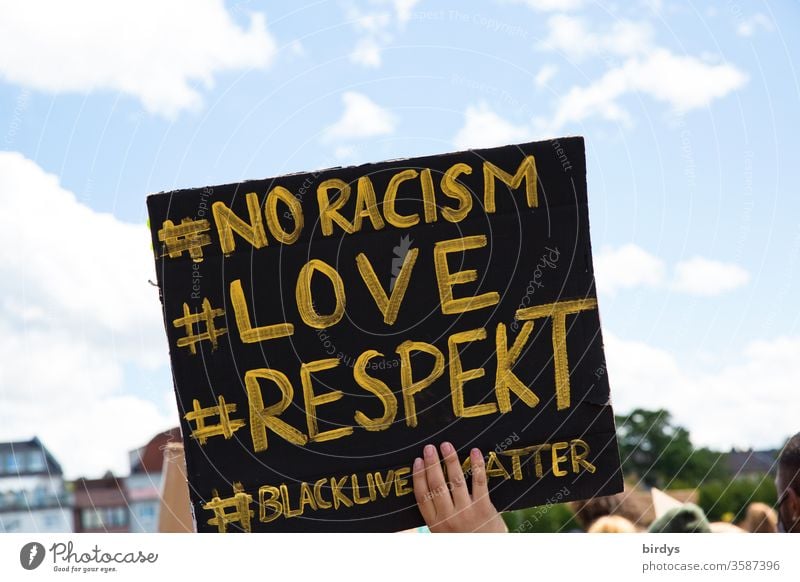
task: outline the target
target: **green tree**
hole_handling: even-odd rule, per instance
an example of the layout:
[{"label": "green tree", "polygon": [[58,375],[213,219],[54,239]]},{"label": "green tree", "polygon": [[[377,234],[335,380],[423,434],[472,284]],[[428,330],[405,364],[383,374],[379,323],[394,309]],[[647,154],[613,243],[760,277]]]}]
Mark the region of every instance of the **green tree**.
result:
[{"label": "green tree", "polygon": [[706,448],[696,448],[692,445],[688,430],[674,423],[669,412],[662,409],[656,410],[636,409],[629,414],[616,417],[619,446],[624,475],[629,478],[634,478],[647,486],[653,486],[661,488],[693,488],[710,479],[721,478],[725,472],[720,460],[721,455]]},{"label": "green tree", "polygon": [[567,503],[559,503],[539,506],[515,511],[501,513],[510,533],[554,533],[567,532],[581,529],[574,518],[574,514]]},{"label": "green tree", "polygon": [[763,502],[774,507],[776,500],[776,490],[771,475],[766,475],[762,477],[749,476],[741,477],[731,480],[717,480],[703,483],[699,491],[699,503],[706,513],[709,519],[713,521],[720,520],[727,514],[733,514],[733,521],[740,521],[743,517],[748,505],[753,502]]}]

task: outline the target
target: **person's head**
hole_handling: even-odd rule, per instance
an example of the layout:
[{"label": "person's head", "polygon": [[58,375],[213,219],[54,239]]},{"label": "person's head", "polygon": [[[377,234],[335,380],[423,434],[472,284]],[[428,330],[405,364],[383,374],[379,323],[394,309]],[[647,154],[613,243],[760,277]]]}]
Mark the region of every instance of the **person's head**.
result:
[{"label": "person's head", "polygon": [[776,485],[778,497],[778,505],[779,531],[795,533],[800,533],[800,432],[789,439],[780,454],[778,461],[778,469],[776,479]]},{"label": "person's head", "polygon": [[651,533],[710,533],[711,531],[709,523],[702,509],[696,505],[691,503],[687,503],[678,507],[674,507],[668,510],[654,521],[647,530]]},{"label": "person's head", "polygon": [[739,525],[746,531],[752,533],[773,533],[777,532],[778,517],[776,511],[767,504],[759,502],[754,502],[748,506],[745,517]]},{"label": "person's head", "polygon": [[575,515],[575,519],[581,528],[585,531],[597,520],[602,517],[608,515],[617,508],[619,504],[615,499],[616,496],[601,496],[575,502],[570,504]]},{"label": "person's head", "polygon": [[621,516],[615,515],[607,515],[601,517],[594,521],[588,529],[588,533],[635,533],[636,529],[633,523],[629,520]]},{"label": "person's head", "polygon": [[596,521],[603,516],[612,515],[619,515],[637,525],[643,508],[638,507],[635,499],[632,495],[632,491],[626,488],[624,492],[614,495],[597,497],[570,503],[578,525],[585,531]]}]

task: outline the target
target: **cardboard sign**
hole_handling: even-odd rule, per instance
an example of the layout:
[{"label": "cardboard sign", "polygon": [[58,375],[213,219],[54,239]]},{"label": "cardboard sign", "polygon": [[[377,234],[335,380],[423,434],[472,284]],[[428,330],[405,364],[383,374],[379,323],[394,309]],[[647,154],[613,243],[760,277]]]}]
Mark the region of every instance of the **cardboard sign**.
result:
[{"label": "cardboard sign", "polygon": [[426,443],[453,442],[468,472],[470,447],[479,447],[486,455],[492,502],[500,509],[524,507],[619,492],[622,485],[594,283],[588,219],[583,138],[564,139],[364,165],[149,196],[148,204],[158,277],[184,438],[192,503],[198,531],[396,531],[423,524],[412,493],[411,465]]}]

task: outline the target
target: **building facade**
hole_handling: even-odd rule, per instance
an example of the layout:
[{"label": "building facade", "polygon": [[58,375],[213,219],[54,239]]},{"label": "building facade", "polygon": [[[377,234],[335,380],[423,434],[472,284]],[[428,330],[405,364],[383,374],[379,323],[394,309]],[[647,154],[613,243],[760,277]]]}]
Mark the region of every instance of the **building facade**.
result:
[{"label": "building facade", "polygon": [[0,533],[21,532],[63,533],[68,532],[157,532],[163,485],[164,450],[170,442],[181,443],[180,431],[177,427],[158,434],[142,447],[130,452],[130,476],[116,477],[109,473],[98,479],[80,478],[71,482],[64,481],[62,468],[37,437],[27,441],[0,442]]},{"label": "building facade", "polygon": [[94,532],[123,533],[129,531],[130,518],[127,499],[123,480],[109,473],[99,479],[79,479],[73,482],[74,496],[74,532]]},{"label": "building facade", "polygon": [[177,427],[158,434],[144,446],[136,450],[130,452],[130,462],[131,466],[130,475],[125,478],[125,486],[130,515],[130,531],[135,533],[150,532],[158,531],[159,510],[161,505],[162,473],[164,462],[164,451],[168,442],[181,442],[180,431]]},{"label": "building facade", "polygon": [[73,531],[73,499],[66,486],[61,467],[50,453],[36,437],[28,441],[8,442],[0,442],[0,533],[23,532],[40,532],[44,533]]}]

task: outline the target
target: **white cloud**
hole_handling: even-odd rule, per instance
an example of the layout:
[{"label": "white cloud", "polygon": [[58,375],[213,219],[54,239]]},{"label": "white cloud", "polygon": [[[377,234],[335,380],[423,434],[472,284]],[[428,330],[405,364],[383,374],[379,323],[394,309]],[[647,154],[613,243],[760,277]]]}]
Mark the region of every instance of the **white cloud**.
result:
[{"label": "white cloud", "polygon": [[610,382],[615,410],[620,413],[639,407],[652,409],[665,408],[672,413],[676,421],[690,429],[694,442],[719,448],[738,447],[776,447],[799,429],[796,412],[800,405],[797,389],[796,365],[800,358],[800,338],[788,337],[751,342],[727,364],[710,371],[694,369],[665,350],[641,342],[624,340],[605,332],[604,337]]},{"label": "white cloud", "polygon": [[350,60],[355,63],[363,66],[375,68],[379,67],[381,63],[381,48],[377,41],[370,37],[365,37],[359,40],[349,56]]},{"label": "white cloud", "polygon": [[359,36],[354,47],[349,56],[351,62],[370,68],[378,68],[382,63],[382,51],[384,47],[393,41],[395,33],[402,31],[410,20],[412,16],[414,7],[418,4],[420,0],[371,0],[363,11],[358,5],[353,4],[347,7],[347,16]]},{"label": "white cloud", "polygon": [[420,0],[393,0],[393,5],[398,23],[402,26],[406,24],[410,20],[414,7],[418,4]]},{"label": "white cloud", "polygon": [[633,243],[629,243],[618,247],[604,247],[595,255],[594,264],[597,288],[600,293],[613,295],[620,290],[644,287],[672,290],[678,292],[701,297],[716,296],[743,286],[749,281],[749,273],[739,265],[717,261],[697,256],[688,260],[680,261],[674,265],[674,273],[670,280],[667,276],[667,267],[663,260]]},{"label": "white cloud", "polygon": [[543,87],[548,85],[550,81],[554,78],[559,68],[555,65],[549,64],[544,64],[539,70],[534,79],[536,87]]},{"label": "white cloud", "polygon": [[752,37],[759,28],[767,32],[770,32],[774,29],[773,24],[771,19],[761,13],[757,13],[748,18],[739,22],[736,29],[737,34],[744,37]]},{"label": "white cloud", "polygon": [[[6,249],[0,265],[0,348],[4,360],[0,372],[0,441],[25,438],[39,434],[71,473],[97,474],[108,468],[125,470],[127,450],[140,445],[156,432],[177,423],[177,415],[147,400],[126,392],[125,374],[135,369],[137,378],[168,382],[166,341],[157,290],[147,282],[155,277],[148,228],[123,222],[108,214],[97,213],[78,202],[73,194],[60,186],[56,177],[43,171],[36,163],[14,152],[0,152],[0,247]],[[155,389],[159,395],[170,388],[166,384]]]},{"label": "white cloud", "polygon": [[531,129],[525,125],[518,125],[506,120],[493,111],[486,103],[481,103],[476,106],[468,106],[464,114],[465,122],[453,139],[454,146],[458,149],[493,147],[527,140],[531,135]]},{"label": "white cloud", "polygon": [[624,19],[615,21],[607,33],[598,33],[591,31],[582,18],[558,13],[548,19],[548,36],[539,44],[540,48],[562,52],[569,58],[579,61],[589,57],[629,56],[645,52],[651,47],[652,35],[651,26],[646,22],[638,22]]},{"label": "white cloud", "polygon": [[661,259],[649,253],[637,245],[629,243],[617,248],[605,247],[594,257],[594,265],[597,289],[602,293],[613,294],[618,290],[642,286],[649,287],[656,287],[663,284],[665,277],[665,265]]},{"label": "white cloud", "polygon": [[658,49],[643,57],[633,57],[619,67],[611,69],[597,80],[584,87],[573,87],[559,100],[555,113],[550,120],[539,120],[540,126],[548,128],[552,132],[557,132],[567,125],[584,121],[589,118],[598,116],[608,121],[630,124],[631,117],[618,101],[623,97],[637,92],[666,103],[679,113],[707,106],[716,98],[720,98],[743,86],[747,80],[747,76],[730,64],[708,64],[695,57],[676,55],[664,49]]},{"label": "white cloud", "polygon": [[362,12],[356,7],[352,7],[350,14],[354,21],[356,28],[369,33],[377,34],[382,32],[392,23],[392,13],[386,10],[382,10],[367,12]]},{"label": "white cloud", "polygon": [[341,117],[333,124],[329,126],[323,131],[322,138],[323,142],[331,142],[339,140],[352,140],[390,134],[394,132],[396,125],[396,119],[393,114],[375,103],[366,96],[360,93],[349,91],[342,94],[342,99],[344,110]]},{"label": "white cloud", "polygon": [[700,257],[694,257],[688,260],[679,262],[675,267],[675,276],[673,285],[676,290],[695,295],[706,296],[714,296],[740,287],[748,283],[750,279],[749,272],[734,263],[725,263]]},{"label": "white cloud", "polygon": [[675,55],[664,49],[658,49],[642,61],[633,60],[623,68],[628,84],[633,90],[640,91],[660,101],[666,102],[679,112],[707,106],[715,99],[723,97],[732,91],[743,86],[747,79],[746,75],[730,64],[708,64],[694,57]]},{"label": "white cloud", "polygon": [[[562,134],[565,127],[596,117],[628,126],[632,124],[632,117],[620,102],[622,98],[637,93],[668,104],[674,112],[681,113],[709,105],[715,99],[720,98],[743,86],[747,80],[747,76],[730,64],[710,64],[696,57],[676,55],[663,48],[651,48],[645,40],[649,34],[644,32],[647,28],[636,23],[622,22],[619,26],[620,30],[633,31],[624,38],[613,31],[607,39],[586,31],[581,20],[562,15],[550,19],[559,22],[565,19],[578,28],[568,34],[562,29],[564,50],[572,43],[574,54],[588,54],[601,46],[627,56],[621,65],[611,68],[598,79],[585,86],[574,86],[556,100],[556,108],[552,114],[521,123],[508,122],[484,104],[468,107],[465,116],[465,124],[459,131],[454,141],[456,147],[488,147],[534,136],[552,136]],[[545,83],[556,71],[545,64],[534,79],[537,84]],[[636,41],[637,37],[642,39],[641,48]]]},{"label": "white cloud", "polygon": [[607,31],[599,32],[590,29],[582,18],[561,14],[548,19],[548,37],[538,46],[542,49],[562,52],[569,58],[579,61],[590,57],[603,59],[610,68],[598,78],[583,86],[575,85],[556,101],[554,114],[536,119],[536,127],[543,133],[551,135],[558,134],[566,126],[583,122],[594,117],[628,126],[632,124],[632,117],[620,102],[623,98],[637,93],[667,104],[674,112],[681,113],[710,105],[713,100],[721,98],[742,87],[748,80],[747,75],[729,63],[712,63],[700,57],[676,54],[654,43],[652,29],[649,23],[621,20],[614,22]]},{"label": "white cloud", "polygon": [[268,31],[264,14],[251,12],[247,28],[240,27],[226,9],[222,0],[125,0],[117,3],[100,0],[76,0],[69,2],[54,0],[31,0],[19,3],[5,0],[0,3],[0,79],[38,90],[52,92],[86,92],[100,90],[118,91],[139,99],[148,111],[171,116],[184,109],[198,107],[202,100],[197,84],[212,87],[215,75],[229,70],[267,67],[276,53],[276,43]]}]

